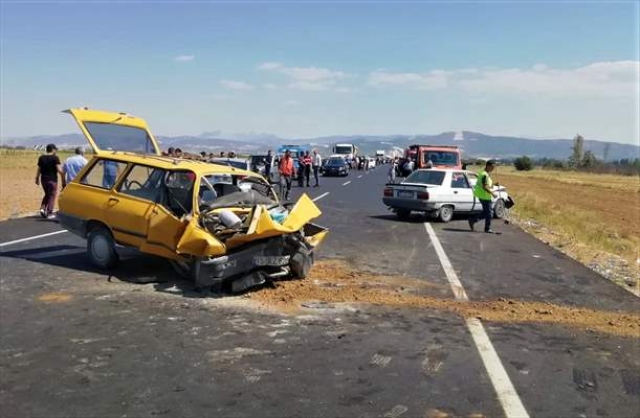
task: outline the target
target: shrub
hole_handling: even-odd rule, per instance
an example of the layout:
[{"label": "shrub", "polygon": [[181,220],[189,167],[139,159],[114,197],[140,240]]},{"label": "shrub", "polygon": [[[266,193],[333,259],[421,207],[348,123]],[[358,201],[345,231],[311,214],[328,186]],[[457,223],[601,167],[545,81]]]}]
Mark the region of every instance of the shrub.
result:
[{"label": "shrub", "polygon": [[519,171],[528,171],[532,169],[533,168],[533,164],[530,158],[526,156],[522,156],[514,160],[514,167]]}]

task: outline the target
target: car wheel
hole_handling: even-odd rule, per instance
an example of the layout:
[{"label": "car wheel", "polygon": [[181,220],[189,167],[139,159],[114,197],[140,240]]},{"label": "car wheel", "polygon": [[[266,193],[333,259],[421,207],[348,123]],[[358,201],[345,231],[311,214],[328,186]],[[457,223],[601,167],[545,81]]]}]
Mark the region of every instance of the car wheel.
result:
[{"label": "car wheel", "polygon": [[495,202],[493,210],[493,214],[494,218],[502,219],[505,215],[505,204],[504,200],[500,198]]},{"label": "car wheel", "polygon": [[402,209],[398,209],[396,212],[397,217],[401,220],[408,220],[410,216],[411,212],[410,210]]},{"label": "car wheel", "polygon": [[441,221],[445,223],[450,222],[453,217],[454,210],[452,206],[446,205],[447,206],[442,206],[439,211],[439,216],[438,214],[440,221]]},{"label": "car wheel", "polygon": [[87,237],[87,252],[92,263],[99,268],[106,269],[112,268],[118,262],[119,258],[115,248],[115,242],[111,233],[109,230],[103,227],[97,227],[90,231]]}]

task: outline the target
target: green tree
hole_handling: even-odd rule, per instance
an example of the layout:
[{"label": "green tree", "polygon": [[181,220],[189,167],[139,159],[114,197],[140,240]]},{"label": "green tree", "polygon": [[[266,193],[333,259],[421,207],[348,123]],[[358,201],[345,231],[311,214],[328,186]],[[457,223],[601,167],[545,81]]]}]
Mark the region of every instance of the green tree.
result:
[{"label": "green tree", "polygon": [[572,167],[579,167],[583,161],[584,145],[584,138],[578,134],[574,139],[572,150],[572,155],[569,160],[569,165]]},{"label": "green tree", "polygon": [[595,167],[597,165],[598,161],[593,152],[589,150],[587,150],[584,154],[583,158],[581,162],[580,166],[587,169]]},{"label": "green tree", "polygon": [[514,167],[519,171],[528,171],[532,169],[533,168],[533,164],[531,160],[528,156],[523,156],[514,160]]}]

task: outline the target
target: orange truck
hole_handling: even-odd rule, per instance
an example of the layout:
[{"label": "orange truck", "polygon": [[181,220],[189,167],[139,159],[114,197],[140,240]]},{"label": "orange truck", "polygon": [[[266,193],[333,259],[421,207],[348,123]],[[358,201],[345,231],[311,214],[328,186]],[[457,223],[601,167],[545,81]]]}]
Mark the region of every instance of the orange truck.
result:
[{"label": "orange truck", "polygon": [[412,159],[415,163],[415,168],[428,168],[429,166],[428,162],[431,161],[433,168],[445,168],[462,169],[462,162],[460,150],[458,146],[439,145],[420,145],[416,144],[408,147],[405,153],[406,158]]}]

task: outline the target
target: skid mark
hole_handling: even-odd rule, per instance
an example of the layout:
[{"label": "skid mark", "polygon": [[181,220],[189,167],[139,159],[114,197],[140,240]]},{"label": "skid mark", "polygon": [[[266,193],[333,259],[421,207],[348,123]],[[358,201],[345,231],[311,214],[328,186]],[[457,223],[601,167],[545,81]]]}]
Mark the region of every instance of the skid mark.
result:
[{"label": "skid mark", "polygon": [[433,349],[427,351],[426,356],[422,363],[422,370],[425,374],[430,375],[436,374],[443,365],[445,360],[448,356],[448,353],[441,349]]},{"label": "skid mark", "polygon": [[207,352],[206,354],[208,358],[211,362],[218,363],[233,363],[245,357],[262,356],[270,354],[270,351],[262,350],[257,350],[250,348],[237,347],[229,350],[216,350]]},{"label": "skid mark", "polygon": [[388,366],[392,359],[391,357],[378,354],[374,354],[370,362],[370,364],[376,366],[384,368]]},{"label": "skid mark", "polygon": [[404,414],[404,413],[408,411],[408,407],[407,407],[403,405],[395,405],[391,410],[384,414],[384,418],[397,418]]},{"label": "skid mark", "polygon": [[72,296],[65,293],[54,292],[50,293],[46,293],[38,297],[38,301],[48,303],[64,303],[70,301],[72,298]]}]

